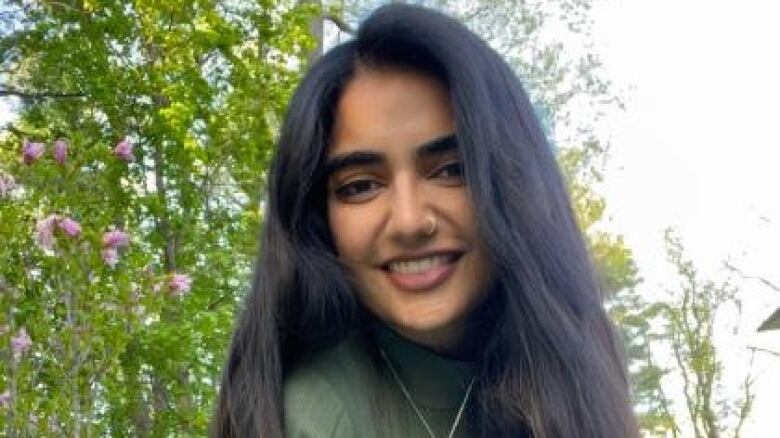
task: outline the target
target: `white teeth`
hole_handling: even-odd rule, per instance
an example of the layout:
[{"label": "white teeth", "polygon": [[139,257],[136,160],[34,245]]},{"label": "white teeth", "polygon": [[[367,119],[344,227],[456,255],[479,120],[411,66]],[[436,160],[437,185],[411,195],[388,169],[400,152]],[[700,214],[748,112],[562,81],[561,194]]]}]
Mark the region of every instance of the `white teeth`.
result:
[{"label": "white teeth", "polygon": [[399,261],[390,263],[388,267],[392,271],[401,273],[412,274],[426,271],[434,267],[446,264],[450,261],[450,257],[443,255],[434,256],[422,259],[410,261]]}]

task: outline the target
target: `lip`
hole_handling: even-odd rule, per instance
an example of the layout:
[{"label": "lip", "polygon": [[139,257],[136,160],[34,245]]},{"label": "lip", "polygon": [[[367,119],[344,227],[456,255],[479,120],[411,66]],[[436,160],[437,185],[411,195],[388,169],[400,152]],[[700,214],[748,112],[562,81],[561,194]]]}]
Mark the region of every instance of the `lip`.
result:
[{"label": "lip", "polygon": [[[398,289],[409,292],[421,292],[433,289],[440,285],[449,279],[457,268],[457,264],[463,253],[457,253],[452,260],[445,264],[433,267],[425,271],[418,273],[404,273],[392,271],[386,268],[382,272],[387,276],[388,280]],[[397,258],[389,262],[423,258],[422,256],[413,257]],[[453,252],[435,252],[430,255],[453,255]]]},{"label": "lip", "polygon": [[380,266],[381,269],[387,270],[390,264],[396,262],[412,261],[436,256],[451,256],[455,261],[463,255],[464,251],[455,249],[442,249],[438,250],[431,250],[418,252],[406,253],[400,256],[387,259]]}]

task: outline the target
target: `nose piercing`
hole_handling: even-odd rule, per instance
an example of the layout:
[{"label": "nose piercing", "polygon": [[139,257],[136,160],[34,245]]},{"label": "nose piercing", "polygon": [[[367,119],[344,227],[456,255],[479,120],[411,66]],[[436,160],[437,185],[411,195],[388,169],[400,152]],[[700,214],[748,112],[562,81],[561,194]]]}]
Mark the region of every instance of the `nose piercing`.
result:
[{"label": "nose piercing", "polygon": [[427,236],[431,236],[436,232],[437,228],[437,222],[436,217],[432,215],[428,219],[428,223],[429,221],[430,225],[426,231],[425,235]]}]

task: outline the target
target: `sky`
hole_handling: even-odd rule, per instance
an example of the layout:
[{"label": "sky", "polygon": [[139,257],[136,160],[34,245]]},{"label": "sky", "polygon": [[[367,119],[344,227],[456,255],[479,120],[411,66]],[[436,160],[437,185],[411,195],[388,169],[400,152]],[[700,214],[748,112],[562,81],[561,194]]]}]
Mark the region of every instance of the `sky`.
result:
[{"label": "sky", "polygon": [[[606,199],[609,219],[606,228],[622,234],[634,253],[643,281],[639,292],[649,296],[662,296],[677,284],[663,251],[663,230],[673,226],[701,275],[714,279],[725,279],[724,261],[728,261],[750,275],[760,275],[780,286],[780,173],[777,169],[780,150],[777,116],[780,102],[780,59],[778,55],[780,2],[751,0],[734,1],[668,0],[596,0],[594,11],[594,48],[604,63],[604,71],[626,103],[626,110],[610,112],[601,128],[613,142],[604,185],[599,189]],[[743,306],[742,316],[727,313],[719,324],[718,343],[725,359],[727,392],[737,386],[749,368],[749,345],[780,352],[780,332],[756,333],[755,329],[780,303],[780,294],[756,282],[732,276],[732,283],[739,288]],[[752,367],[757,392],[754,412],[742,435],[748,437],[772,437],[777,435],[780,400],[780,357],[757,352]]]}]

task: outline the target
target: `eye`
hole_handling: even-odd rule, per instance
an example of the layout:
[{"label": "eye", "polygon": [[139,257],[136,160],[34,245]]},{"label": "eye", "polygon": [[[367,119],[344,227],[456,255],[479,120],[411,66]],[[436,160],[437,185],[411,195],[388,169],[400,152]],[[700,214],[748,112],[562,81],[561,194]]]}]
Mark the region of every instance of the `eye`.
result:
[{"label": "eye", "polygon": [[460,180],[463,176],[463,164],[460,160],[443,165],[433,172],[431,176],[435,178],[442,178],[452,180],[456,179]]},{"label": "eye", "polygon": [[334,192],[337,198],[346,202],[359,202],[370,199],[370,197],[381,187],[378,181],[370,179],[358,179],[344,184],[337,188],[336,188]]}]

